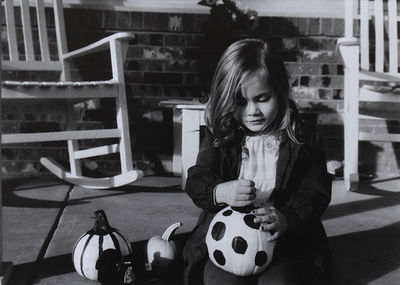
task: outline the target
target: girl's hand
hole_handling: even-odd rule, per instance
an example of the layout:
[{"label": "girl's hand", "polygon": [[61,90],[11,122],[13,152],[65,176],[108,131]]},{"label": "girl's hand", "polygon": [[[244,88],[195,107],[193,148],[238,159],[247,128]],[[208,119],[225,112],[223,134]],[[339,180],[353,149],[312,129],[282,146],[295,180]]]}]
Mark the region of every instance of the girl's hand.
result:
[{"label": "girl's hand", "polygon": [[217,185],[215,190],[215,199],[218,204],[223,203],[227,204],[231,206],[239,207],[251,205],[254,201],[255,195],[256,190],[254,182],[249,180],[235,180],[223,183]]},{"label": "girl's hand", "polygon": [[271,231],[272,236],[267,240],[271,241],[275,240],[287,230],[287,220],[285,216],[275,208],[271,206],[264,207],[252,210],[252,214],[256,215],[254,222],[261,223],[261,229],[267,231]]}]

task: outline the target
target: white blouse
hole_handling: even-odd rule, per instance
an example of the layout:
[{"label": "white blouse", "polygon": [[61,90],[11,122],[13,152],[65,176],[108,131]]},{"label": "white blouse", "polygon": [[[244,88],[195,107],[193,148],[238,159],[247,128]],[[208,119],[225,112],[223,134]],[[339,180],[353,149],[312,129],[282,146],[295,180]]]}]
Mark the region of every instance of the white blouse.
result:
[{"label": "white blouse", "polygon": [[242,147],[242,161],[240,170],[239,179],[245,179],[255,181],[256,195],[254,206],[261,206],[265,205],[270,195],[275,187],[276,179],[276,167],[279,155],[279,151],[280,139],[278,134],[263,134],[265,135],[251,136],[247,136]]}]

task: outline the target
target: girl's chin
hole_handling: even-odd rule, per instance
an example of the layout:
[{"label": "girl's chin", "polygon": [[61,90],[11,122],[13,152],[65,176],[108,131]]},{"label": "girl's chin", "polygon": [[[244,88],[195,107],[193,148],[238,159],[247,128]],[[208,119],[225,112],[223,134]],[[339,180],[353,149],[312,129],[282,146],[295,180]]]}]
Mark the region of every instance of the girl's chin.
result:
[{"label": "girl's chin", "polygon": [[255,132],[259,132],[265,130],[268,126],[270,124],[266,124],[265,123],[261,124],[247,124],[245,125],[246,129],[248,129],[250,131]]},{"label": "girl's chin", "polygon": [[270,125],[265,125],[263,126],[244,126],[245,129],[247,134],[250,135],[257,135],[270,132],[271,130]]}]

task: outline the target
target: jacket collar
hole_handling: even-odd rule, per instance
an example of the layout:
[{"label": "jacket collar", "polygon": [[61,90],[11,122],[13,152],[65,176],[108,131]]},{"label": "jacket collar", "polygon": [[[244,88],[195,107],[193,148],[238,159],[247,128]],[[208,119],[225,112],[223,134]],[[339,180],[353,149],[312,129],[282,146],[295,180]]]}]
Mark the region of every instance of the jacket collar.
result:
[{"label": "jacket collar", "polygon": [[[285,131],[281,131],[281,142],[279,152],[279,157],[277,163],[277,168],[276,185],[275,189],[271,194],[271,199],[273,199],[274,193],[276,189],[285,188],[291,172],[298,155],[299,150],[302,145],[294,143],[292,140],[291,141]],[[234,150],[229,155],[233,157],[226,158],[228,162],[228,166],[231,170],[229,171],[232,178],[237,177],[240,169],[241,159],[241,146],[245,138],[245,134],[239,128],[235,133],[234,137],[223,147],[225,148]]]}]

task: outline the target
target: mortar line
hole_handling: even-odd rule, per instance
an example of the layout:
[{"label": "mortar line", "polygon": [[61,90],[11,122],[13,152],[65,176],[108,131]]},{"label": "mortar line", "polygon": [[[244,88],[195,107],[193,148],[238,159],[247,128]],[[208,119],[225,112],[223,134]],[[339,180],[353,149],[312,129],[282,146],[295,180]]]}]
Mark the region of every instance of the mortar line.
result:
[{"label": "mortar line", "polygon": [[48,233],[40,249],[37,257],[35,261],[33,270],[31,276],[28,280],[28,284],[32,285],[35,284],[35,281],[38,274],[38,270],[39,270],[51,241],[52,240],[57,229],[60,223],[61,218],[67,206],[71,196],[72,192],[73,188],[74,190],[75,185],[70,185],[70,187],[67,192],[63,201],[57,213],[55,220]]}]

